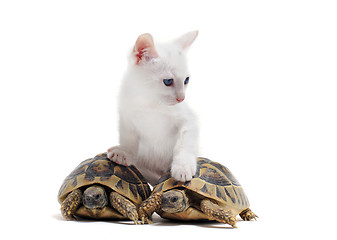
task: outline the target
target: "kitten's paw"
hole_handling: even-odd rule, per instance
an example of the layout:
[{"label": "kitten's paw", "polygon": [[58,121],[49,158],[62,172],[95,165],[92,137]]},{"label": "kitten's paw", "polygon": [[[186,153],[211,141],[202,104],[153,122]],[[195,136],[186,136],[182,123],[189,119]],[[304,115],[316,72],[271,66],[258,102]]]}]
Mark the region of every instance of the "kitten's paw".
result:
[{"label": "kitten's paw", "polygon": [[116,147],[112,147],[107,150],[107,157],[112,161],[118,164],[126,166],[130,166],[131,165],[130,158],[131,158],[130,155],[123,151],[124,150],[119,149],[119,146],[114,146]]},{"label": "kitten's paw", "polygon": [[189,181],[192,179],[196,172],[196,164],[197,166],[196,158],[193,154],[189,154],[185,153],[186,154],[180,154],[177,156],[175,156],[172,165],[171,170],[171,174],[173,178],[177,180],[182,182]]}]

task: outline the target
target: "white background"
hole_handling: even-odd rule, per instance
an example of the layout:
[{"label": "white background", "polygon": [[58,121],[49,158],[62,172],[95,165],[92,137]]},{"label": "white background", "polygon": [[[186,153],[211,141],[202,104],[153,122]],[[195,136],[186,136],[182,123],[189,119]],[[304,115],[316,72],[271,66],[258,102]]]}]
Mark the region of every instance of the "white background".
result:
[{"label": "white background", "polygon": [[[261,239],[274,239],[316,237],[335,238],[333,228],[336,224],[336,176],[334,163],[337,159],[337,83],[337,9],[334,1],[158,1],[0,1],[0,35],[1,173],[1,219],[5,220],[0,233],[8,239],[36,238],[79,239],[112,239],[123,233],[119,239],[155,239],[187,236],[192,238]],[[186,99],[200,117],[201,155],[228,166],[242,184],[254,210],[261,217],[255,222],[237,222],[238,229],[230,229],[226,225],[214,223],[174,223],[155,218],[156,225],[135,226],[130,222],[69,222],[62,220],[57,199],[57,192],[64,178],[83,160],[105,151],[108,147],[118,144],[116,95],[126,64],[127,55],[139,34],[150,32],[156,40],[170,40],[197,28],[200,34],[188,53],[192,75]]]}]

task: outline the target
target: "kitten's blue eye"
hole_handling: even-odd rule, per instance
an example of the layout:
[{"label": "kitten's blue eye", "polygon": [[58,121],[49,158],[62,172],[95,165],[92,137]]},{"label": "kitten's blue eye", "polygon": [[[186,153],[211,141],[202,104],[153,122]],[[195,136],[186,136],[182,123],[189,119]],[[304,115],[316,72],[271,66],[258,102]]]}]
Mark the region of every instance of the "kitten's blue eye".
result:
[{"label": "kitten's blue eye", "polygon": [[164,79],[163,82],[166,86],[171,86],[173,83],[173,79]]},{"label": "kitten's blue eye", "polygon": [[187,77],[184,82],[185,85],[189,83],[189,77]]}]

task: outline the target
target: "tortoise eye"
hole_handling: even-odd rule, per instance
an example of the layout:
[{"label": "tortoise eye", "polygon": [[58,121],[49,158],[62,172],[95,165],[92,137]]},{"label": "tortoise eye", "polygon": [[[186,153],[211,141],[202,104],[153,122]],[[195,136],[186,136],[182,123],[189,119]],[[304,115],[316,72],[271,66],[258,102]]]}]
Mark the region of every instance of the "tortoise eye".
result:
[{"label": "tortoise eye", "polygon": [[177,197],[173,197],[171,201],[171,202],[175,203],[173,202],[177,202],[178,198]]},{"label": "tortoise eye", "polygon": [[167,86],[171,86],[173,83],[173,79],[163,79],[163,83]]}]

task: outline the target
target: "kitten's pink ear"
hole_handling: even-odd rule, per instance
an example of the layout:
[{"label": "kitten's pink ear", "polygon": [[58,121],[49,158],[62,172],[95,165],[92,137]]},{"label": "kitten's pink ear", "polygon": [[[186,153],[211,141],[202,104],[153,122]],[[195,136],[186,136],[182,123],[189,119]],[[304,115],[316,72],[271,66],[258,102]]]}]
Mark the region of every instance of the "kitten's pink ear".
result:
[{"label": "kitten's pink ear", "polygon": [[136,59],[136,64],[138,64],[141,62],[147,62],[151,60],[153,58],[157,58],[158,56],[157,52],[156,52],[152,36],[150,34],[146,33],[141,35],[140,35],[137,40],[134,48],[133,51],[135,55]]},{"label": "kitten's pink ear", "polygon": [[176,40],[176,42],[183,50],[188,48],[194,41],[198,35],[198,31],[193,31],[189,32],[185,34]]}]

